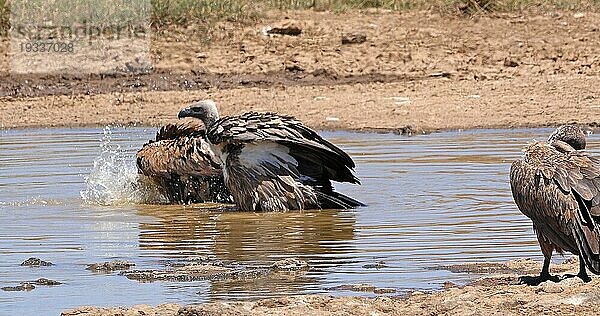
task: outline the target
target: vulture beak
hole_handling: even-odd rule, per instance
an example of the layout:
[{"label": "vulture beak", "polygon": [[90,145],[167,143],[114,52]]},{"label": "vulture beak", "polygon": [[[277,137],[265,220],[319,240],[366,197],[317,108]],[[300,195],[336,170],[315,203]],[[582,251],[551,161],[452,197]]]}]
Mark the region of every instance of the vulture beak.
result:
[{"label": "vulture beak", "polygon": [[189,117],[193,116],[193,111],[189,108],[183,108],[178,114],[178,119],[183,119],[181,118]]}]

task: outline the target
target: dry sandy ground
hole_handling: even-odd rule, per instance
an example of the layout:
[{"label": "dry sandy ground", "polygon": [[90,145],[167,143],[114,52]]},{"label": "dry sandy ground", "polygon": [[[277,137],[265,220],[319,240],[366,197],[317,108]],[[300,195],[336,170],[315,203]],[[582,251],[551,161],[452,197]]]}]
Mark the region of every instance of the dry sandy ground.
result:
[{"label": "dry sandy ground", "polygon": [[[518,275],[539,273],[540,264],[529,260],[519,260],[501,264],[469,264],[447,267],[454,271],[485,273],[490,275],[461,288],[449,284],[445,290],[431,293],[413,292],[404,297],[379,296],[374,298],[354,297],[333,297],[318,295],[291,296],[260,300],[235,302],[227,301],[195,305],[181,306],[177,304],[163,304],[155,307],[144,305],[110,308],[82,307],[66,311],[62,314],[68,316],[99,315],[106,316],[129,315],[294,315],[302,316],[307,315],[485,315],[598,315],[600,311],[600,278],[594,277],[592,282],[586,284],[577,278],[570,278],[557,283],[548,281],[538,286],[518,285]],[[557,266],[551,267],[551,271],[576,273],[578,265],[575,258]]]},{"label": "dry sandy ground", "polygon": [[[227,23],[220,23],[209,39],[193,27],[183,30],[171,30],[155,34],[151,50],[155,68],[151,74],[135,76],[127,75],[101,76],[60,76],[10,75],[6,59],[0,63],[0,127],[105,125],[110,123],[160,125],[174,120],[179,109],[196,100],[210,97],[217,100],[224,115],[253,110],[276,111],[297,116],[314,128],[335,129],[381,129],[408,132],[468,128],[536,126],[554,125],[569,121],[591,124],[599,122],[600,98],[597,88],[600,84],[600,13],[557,12],[540,14],[503,14],[474,17],[441,15],[429,12],[404,12],[368,11],[337,14],[325,12],[289,12],[285,15],[272,13],[256,24],[242,27]],[[261,30],[265,25],[298,25],[303,31],[299,36],[264,36]],[[358,44],[341,44],[341,36],[349,32],[366,34],[366,42]],[[8,45],[5,40],[0,46],[0,56],[7,56]]]}]

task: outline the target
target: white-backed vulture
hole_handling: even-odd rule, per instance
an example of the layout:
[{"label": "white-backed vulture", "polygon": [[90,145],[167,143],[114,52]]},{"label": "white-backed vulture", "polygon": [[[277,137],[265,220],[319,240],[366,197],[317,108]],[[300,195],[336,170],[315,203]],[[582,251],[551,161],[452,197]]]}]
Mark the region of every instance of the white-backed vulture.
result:
[{"label": "white-backed vulture", "polygon": [[157,132],[155,140],[146,144],[138,151],[136,159],[139,172],[154,181],[161,189],[161,193],[166,196],[170,203],[178,203],[182,204],[206,202],[231,202],[231,198],[223,182],[222,169],[218,159],[212,151],[205,139],[205,131],[203,125],[193,122],[170,124],[164,126]]},{"label": "white-backed vulture", "polygon": [[510,174],[510,181],[513,197],[520,211],[532,220],[534,229],[544,257],[544,264],[539,277],[521,279],[530,284],[538,284],[546,280],[559,280],[559,278],[551,276],[549,272],[550,259],[554,250],[560,252],[567,251],[579,256],[580,268],[577,276],[586,282],[590,281],[586,268],[596,274],[600,274],[600,160],[584,151],[586,145],[585,134],[576,125],[562,125],[550,136],[547,142],[536,142],[525,147],[523,158],[512,163]]},{"label": "white-backed vulture", "polygon": [[330,181],[361,183],[353,173],[354,162],[347,154],[292,117],[278,115],[274,113],[246,113],[239,116],[231,116],[220,118],[216,105],[212,100],[204,100],[180,111],[179,118],[190,117],[200,119],[206,127],[206,137],[213,150],[220,158],[223,167],[225,183],[238,207],[245,211],[277,211],[331,208],[349,208],[362,205],[362,203],[334,191]]}]

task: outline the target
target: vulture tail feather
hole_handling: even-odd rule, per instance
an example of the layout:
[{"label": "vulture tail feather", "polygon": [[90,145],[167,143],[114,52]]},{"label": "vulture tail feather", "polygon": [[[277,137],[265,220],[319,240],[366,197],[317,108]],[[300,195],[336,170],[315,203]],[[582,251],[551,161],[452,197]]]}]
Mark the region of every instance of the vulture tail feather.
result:
[{"label": "vulture tail feather", "polygon": [[357,207],[366,206],[366,204],[342,194],[337,192],[328,192],[330,193],[317,192],[317,197],[319,201],[320,205],[322,209],[348,209]]},{"label": "vulture tail feather", "polygon": [[600,228],[592,222],[591,225],[588,221],[590,220],[590,215],[586,204],[578,194],[574,194],[580,206],[580,208],[575,217],[575,221],[573,224],[573,232],[577,241],[577,245],[587,267],[595,274],[600,274]]}]

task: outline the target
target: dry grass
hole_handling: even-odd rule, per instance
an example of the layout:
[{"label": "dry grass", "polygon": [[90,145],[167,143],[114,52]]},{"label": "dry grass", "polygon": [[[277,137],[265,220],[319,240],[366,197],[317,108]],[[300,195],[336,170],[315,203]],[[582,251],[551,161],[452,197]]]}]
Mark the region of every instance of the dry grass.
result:
[{"label": "dry grass", "polygon": [[[600,0],[260,0],[256,1],[248,0],[150,0],[152,13],[151,18],[151,23],[155,30],[171,26],[183,26],[191,24],[203,25],[207,28],[216,21],[228,21],[246,23],[254,21],[260,17],[265,10],[308,10],[340,12],[373,8],[392,10],[408,10],[412,9],[433,10],[453,14],[478,14],[490,12],[506,12],[527,10],[531,9],[542,10],[597,11],[600,7]],[[0,36],[6,35],[10,25],[10,0],[0,0]],[[44,0],[33,0],[33,2],[44,3]],[[12,0],[22,2],[30,2],[23,0]],[[90,0],[80,0],[85,3]]]}]

